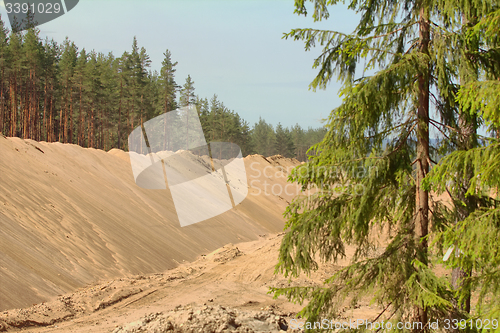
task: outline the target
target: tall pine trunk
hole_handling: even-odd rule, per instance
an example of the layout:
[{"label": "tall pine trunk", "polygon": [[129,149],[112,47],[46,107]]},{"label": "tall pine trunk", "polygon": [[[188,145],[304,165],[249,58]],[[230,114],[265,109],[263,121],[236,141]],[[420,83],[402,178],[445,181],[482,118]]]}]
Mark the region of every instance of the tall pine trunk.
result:
[{"label": "tall pine trunk", "polygon": [[64,131],[63,120],[63,110],[65,109],[66,105],[66,96],[64,96],[64,107],[61,107],[60,111],[59,120],[59,142],[64,142],[64,134],[63,129]]},{"label": "tall pine trunk", "polygon": [[54,120],[54,116],[53,99],[53,94],[54,90],[52,85],[51,88],[50,102],[49,113],[49,125],[48,142],[54,142],[55,140]]},{"label": "tall pine trunk", "polygon": [[73,120],[73,95],[72,86],[70,89],[70,98],[69,117],[68,138],[68,142],[71,143],[73,143],[73,125],[74,127]]},{"label": "tall pine trunk", "polygon": [[4,115],[5,110],[4,105],[5,107],[4,94],[4,67],[2,67],[1,79],[0,84],[0,133],[4,134],[4,129],[5,121],[4,116],[5,118],[5,113]]},{"label": "tall pine trunk", "polygon": [[65,96],[64,111],[64,124],[63,141],[64,143],[68,143],[68,119],[69,112],[68,111],[68,92],[67,86],[69,83],[70,82],[66,82]]},{"label": "tall pine trunk", "polygon": [[17,126],[16,128],[17,122],[17,82],[16,73],[14,73],[13,81],[12,79],[11,82],[10,87],[11,109],[10,132],[10,136],[13,137],[17,135]]},{"label": "tall pine trunk", "polygon": [[121,77],[120,80],[120,98],[118,112],[118,123],[117,134],[118,136],[117,141],[118,149],[122,149],[121,144],[121,116],[122,106],[123,88],[123,82]]},{"label": "tall pine trunk", "polygon": [[82,146],[83,148],[84,142],[83,126],[84,118],[82,100],[82,95],[83,77],[80,82],[79,97],[79,115],[78,134],[78,145]]},{"label": "tall pine trunk", "polygon": [[42,129],[43,133],[41,136],[42,141],[43,139],[48,142],[49,141],[48,136],[47,116],[48,95],[48,82],[47,73],[45,76],[44,92],[44,96],[43,115],[43,127]]},{"label": "tall pine trunk", "polygon": [[106,140],[104,124],[105,124],[104,114],[107,107],[107,103],[105,100],[104,106],[101,110],[100,128],[101,130],[101,140],[100,149],[106,150]]},{"label": "tall pine trunk", "polygon": [[40,141],[41,137],[40,114],[39,116],[38,101],[38,91],[36,83],[37,78],[36,75],[36,66],[34,71],[33,92],[33,102],[32,106],[33,114],[33,125],[35,132],[34,140]]},{"label": "tall pine trunk", "polygon": [[[143,125],[143,96],[141,93],[141,98],[140,115],[140,123],[141,129],[144,128]],[[141,140],[141,154],[142,154],[144,150],[143,143],[144,140]]]},{"label": "tall pine trunk", "polygon": [[168,132],[167,127],[167,120],[168,100],[168,91],[166,87],[165,90],[165,106],[164,110],[165,116],[165,121],[163,125],[163,150],[168,150],[170,145],[169,142],[170,137],[170,133],[166,133]]},{"label": "tall pine trunk", "polygon": [[[30,84],[31,80],[27,82],[26,82],[24,86],[24,104],[22,108],[22,114],[23,120],[21,126],[22,124],[22,138],[25,139],[29,138],[30,110]],[[30,76],[31,78],[31,74],[30,72]]]}]

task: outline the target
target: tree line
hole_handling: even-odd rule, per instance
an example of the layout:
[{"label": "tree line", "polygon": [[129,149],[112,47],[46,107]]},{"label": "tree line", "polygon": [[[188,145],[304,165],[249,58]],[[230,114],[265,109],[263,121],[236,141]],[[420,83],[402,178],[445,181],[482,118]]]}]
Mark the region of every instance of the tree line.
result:
[{"label": "tree line", "polygon": [[116,148],[127,150],[128,135],[134,128],[163,113],[191,104],[197,105],[201,123],[208,141],[226,141],[239,144],[244,155],[256,153],[266,155],[280,154],[305,160],[307,149],[322,138],[324,132],[321,128],[304,130],[298,125],[289,129],[279,125],[275,129],[262,119],[252,127],[235,112],[227,108],[215,95],[209,100],[195,95],[194,81],[189,74],[182,86],[177,84],[175,76],[177,62],[173,62],[171,52],[166,49],[160,72],[151,70],[151,60],[144,47],[140,47],[134,36],[131,51],[126,51],[119,57],[79,48],[67,38],[60,46],[53,40],[41,40],[38,29],[34,26],[24,32],[8,31],[0,17],[0,132],[5,135],[40,141],[69,143],[105,150]]}]

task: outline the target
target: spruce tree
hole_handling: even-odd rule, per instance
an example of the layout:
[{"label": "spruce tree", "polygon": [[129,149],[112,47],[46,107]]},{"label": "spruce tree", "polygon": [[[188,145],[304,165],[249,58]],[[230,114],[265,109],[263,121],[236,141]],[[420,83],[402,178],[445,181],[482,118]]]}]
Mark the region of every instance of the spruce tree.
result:
[{"label": "spruce tree", "polygon": [[[306,199],[299,197],[286,209],[288,231],[281,244],[277,271],[291,276],[317,269],[317,259],[335,262],[345,256],[346,246],[354,246],[356,250],[350,264],[326,280],[322,287],[273,288],[276,296],[283,295],[294,301],[310,301],[300,314],[312,322],[324,317],[337,318],[346,298],[354,308],[361,297],[368,294],[383,309],[377,319],[391,322],[395,328],[397,322],[412,322],[412,331],[430,331],[429,322],[446,318],[456,318],[452,294],[447,280],[434,274],[428,240],[434,236],[431,231],[443,229],[442,220],[434,216],[430,219],[433,203],[429,195],[429,188],[422,185],[433,161],[430,153],[439,148],[430,144],[430,127],[439,128],[440,119],[449,119],[455,111],[452,91],[455,87],[452,65],[440,56],[452,45],[445,31],[460,28],[461,24],[454,19],[462,14],[459,7],[447,2],[433,1],[400,2],[378,0],[367,2],[349,1],[349,8],[358,12],[360,20],[353,34],[313,29],[294,29],[285,37],[304,41],[307,51],[318,42],[324,49],[313,65],[320,70],[310,87],[325,88],[335,74],[343,84],[341,94],[344,98],[342,104],[331,112],[328,122],[328,132],[323,141],[314,147],[315,155],[311,156],[308,163],[298,168],[290,178],[305,187],[317,186],[317,192]],[[315,0],[313,18],[317,20],[328,19],[328,6],[339,1]],[[382,230],[389,234],[386,244],[378,244],[371,235]],[[295,1],[296,13],[307,15],[305,0]],[[334,190],[339,184],[348,189],[339,193]],[[365,75],[366,71],[376,68],[376,74]],[[362,69],[358,69],[360,61],[366,61]],[[431,112],[431,102],[436,112]]]},{"label": "spruce tree", "polygon": [[[500,183],[500,143],[495,131],[500,125],[500,48],[498,37],[500,30],[500,11],[498,6],[482,8],[483,13],[473,6],[469,7],[475,15],[466,14],[462,17],[476,19],[475,24],[470,24],[471,19],[467,20],[462,33],[458,36],[457,41],[463,47],[454,49],[460,65],[462,82],[456,98],[461,110],[461,119],[465,118],[469,122],[462,122],[458,131],[461,135],[458,149],[447,156],[431,171],[425,181],[425,186],[439,193],[446,192],[454,199],[454,209],[449,214],[452,220],[457,215],[456,223],[450,223],[437,234],[434,242],[441,247],[455,250],[448,262],[454,273],[453,289],[458,307],[458,311],[463,311],[462,316],[470,318],[474,323],[489,321],[500,318],[500,271],[499,267],[500,259],[500,199],[499,195]],[[463,130],[484,121],[496,137],[482,138],[481,143],[474,145],[476,138],[463,134]],[[477,294],[478,300],[473,312],[470,305],[472,292]]]}]

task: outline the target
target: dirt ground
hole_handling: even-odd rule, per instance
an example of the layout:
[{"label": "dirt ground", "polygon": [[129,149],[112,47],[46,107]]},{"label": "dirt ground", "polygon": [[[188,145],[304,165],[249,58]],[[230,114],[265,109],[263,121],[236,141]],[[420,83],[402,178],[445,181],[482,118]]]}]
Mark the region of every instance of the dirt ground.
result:
[{"label": "dirt ground", "polygon": [[[54,300],[23,309],[5,311],[0,316],[2,330],[36,332],[153,332],[173,331],[184,332],[247,332],[292,331],[290,321],[302,307],[291,303],[282,298],[274,299],[269,293],[269,287],[281,287],[290,285],[287,279],[280,275],[274,275],[274,269],[282,234],[262,236],[259,240],[234,245],[230,244],[200,257],[195,261],[161,273],[115,279],[80,289],[72,293],[61,296]],[[315,285],[341,267],[322,265],[321,269],[310,277],[303,277],[292,282],[297,285]],[[368,318],[373,316],[377,309],[366,303],[354,312],[346,313],[344,317]]]}]

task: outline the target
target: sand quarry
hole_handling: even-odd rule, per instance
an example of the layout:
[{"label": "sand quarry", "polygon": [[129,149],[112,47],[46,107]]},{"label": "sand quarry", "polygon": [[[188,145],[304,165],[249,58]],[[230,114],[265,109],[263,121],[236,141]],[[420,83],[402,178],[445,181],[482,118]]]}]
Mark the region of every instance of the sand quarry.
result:
[{"label": "sand quarry", "polygon": [[[135,184],[128,153],[114,149],[108,152],[67,144],[38,142],[0,136],[0,331],[65,332],[291,332],[290,321],[302,307],[282,299],[272,299],[268,287],[289,285],[289,280],[273,273],[285,222],[282,215],[288,203],[301,190],[295,185],[289,184],[287,192],[281,191],[287,184],[288,171],[300,163],[295,160],[276,156],[267,158],[257,155],[245,157],[249,190],[247,198],[234,209],[208,220],[181,228],[177,217],[169,190],[145,190]],[[324,266],[312,276],[301,278],[291,283],[301,285],[318,283],[341,266]],[[345,317],[370,318],[377,309],[366,304],[352,313]],[[193,156],[186,170],[205,163]]]}]

